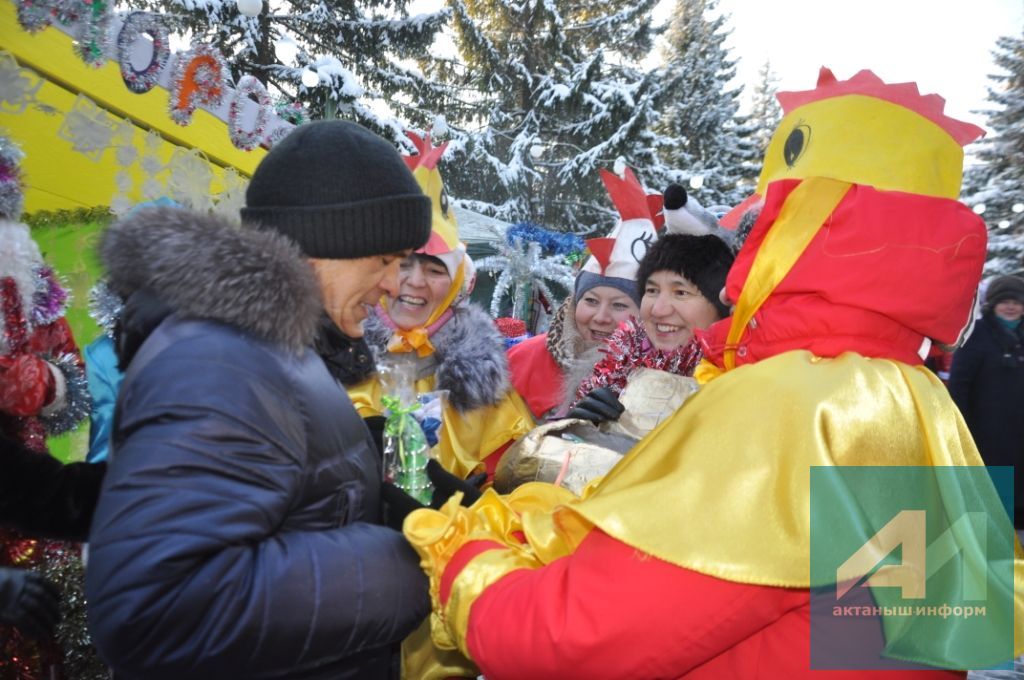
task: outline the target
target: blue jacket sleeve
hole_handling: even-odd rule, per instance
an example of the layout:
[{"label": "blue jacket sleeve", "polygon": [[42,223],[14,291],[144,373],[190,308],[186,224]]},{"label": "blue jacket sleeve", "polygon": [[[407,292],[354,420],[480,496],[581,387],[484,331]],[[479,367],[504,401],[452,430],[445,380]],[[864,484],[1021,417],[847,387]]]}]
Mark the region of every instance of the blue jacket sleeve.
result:
[{"label": "blue jacket sleeve", "polygon": [[99,462],[107,459],[112,428],[113,416],[118,390],[123,376],[117,366],[117,359],[112,340],[107,335],[102,335],[87,346],[83,352],[85,361],[89,391],[92,398],[89,432],[89,448],[86,458],[87,462]]},{"label": "blue jacket sleeve", "polygon": [[296,398],[287,385],[237,363],[180,359],[156,368],[125,386],[116,427],[113,458],[93,524],[86,588],[91,630],[99,650],[118,672],[154,680],[169,678],[286,677],[288,670],[312,667],[396,643],[415,628],[429,610],[425,579],[412,550],[397,531],[361,522],[338,528],[335,509],[300,504],[306,477],[307,431]]}]

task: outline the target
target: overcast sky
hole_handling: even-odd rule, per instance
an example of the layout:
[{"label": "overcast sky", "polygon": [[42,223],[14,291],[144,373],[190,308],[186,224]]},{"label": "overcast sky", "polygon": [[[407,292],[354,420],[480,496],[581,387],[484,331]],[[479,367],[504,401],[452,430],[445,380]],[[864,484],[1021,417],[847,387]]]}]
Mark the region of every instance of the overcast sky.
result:
[{"label": "overcast sky", "polygon": [[[847,79],[863,68],[869,68],[887,82],[917,81],[922,93],[937,93],[947,100],[946,112],[955,117],[984,126],[984,116],[971,112],[985,106],[989,74],[997,71],[990,54],[999,35],[1021,36],[1024,25],[1024,0],[793,0],[719,0],[718,9],[729,14],[732,34],[727,41],[732,56],[738,59],[738,79],[752,91],[760,66],[768,59],[780,80],[780,90],[802,90],[814,87],[819,66],[829,66],[838,79]],[[675,0],[664,0],[658,11],[659,18],[668,18]]]}]

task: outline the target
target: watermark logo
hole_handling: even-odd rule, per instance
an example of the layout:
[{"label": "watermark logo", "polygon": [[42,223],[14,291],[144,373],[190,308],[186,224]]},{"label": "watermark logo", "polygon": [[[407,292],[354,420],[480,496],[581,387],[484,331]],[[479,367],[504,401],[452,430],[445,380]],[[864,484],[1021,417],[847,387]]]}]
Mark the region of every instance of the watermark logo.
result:
[{"label": "watermark logo", "polygon": [[1013,528],[1008,516],[1012,508],[1013,469],[1004,467],[816,467],[811,469],[811,668],[836,670],[930,668],[961,669],[1011,667],[1013,653]]}]

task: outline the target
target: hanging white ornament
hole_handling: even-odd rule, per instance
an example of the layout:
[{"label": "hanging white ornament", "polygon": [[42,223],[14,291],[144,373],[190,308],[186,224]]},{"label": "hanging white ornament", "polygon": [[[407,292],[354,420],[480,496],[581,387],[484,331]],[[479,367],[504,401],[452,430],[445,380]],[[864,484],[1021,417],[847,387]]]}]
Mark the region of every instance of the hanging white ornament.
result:
[{"label": "hanging white ornament", "polygon": [[287,65],[292,64],[296,58],[298,53],[298,46],[290,37],[286,36],[276,42],[274,46],[276,55],[280,62]]},{"label": "hanging white ornament", "polygon": [[236,0],[238,11],[243,15],[249,17],[256,17],[262,12],[262,0]]},{"label": "hanging white ornament", "polygon": [[307,88],[315,87],[320,84],[320,77],[317,72],[309,68],[302,70],[301,79],[301,84]]}]

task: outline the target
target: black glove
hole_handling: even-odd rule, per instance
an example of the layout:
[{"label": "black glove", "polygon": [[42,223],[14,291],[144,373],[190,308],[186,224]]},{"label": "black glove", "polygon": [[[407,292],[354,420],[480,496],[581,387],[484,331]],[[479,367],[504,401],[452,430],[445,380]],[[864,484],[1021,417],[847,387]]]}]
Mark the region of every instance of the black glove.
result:
[{"label": "black glove", "polygon": [[106,470],[106,463],[62,463],[48,454],[30,450],[17,440],[0,435],[0,468],[4,471],[0,478],[0,525],[13,527],[30,536],[67,540],[86,541],[88,533]]},{"label": "black glove", "polygon": [[379,457],[383,458],[383,441],[384,429],[386,420],[385,416],[371,416],[363,419],[366,426],[370,433],[376,447],[376,452]]},{"label": "black glove", "polygon": [[430,506],[435,509],[440,508],[457,491],[462,491],[464,495],[460,505],[470,507],[482,494],[480,489],[487,480],[487,473],[483,472],[463,480],[447,471],[435,460],[431,458],[426,465],[427,474],[434,488]]},{"label": "black glove", "polygon": [[566,417],[588,420],[596,424],[607,421],[617,421],[624,411],[624,407],[616,395],[610,388],[600,387],[590,392],[569,411]]},{"label": "black glove", "polygon": [[398,487],[389,482],[383,482],[381,488],[381,496],[383,505],[384,525],[401,532],[405,517],[415,510],[427,507]]},{"label": "black glove", "polygon": [[10,624],[24,633],[39,639],[52,638],[55,627],[60,618],[60,594],[56,587],[39,574],[21,569],[2,567],[0,571],[0,622]]}]

